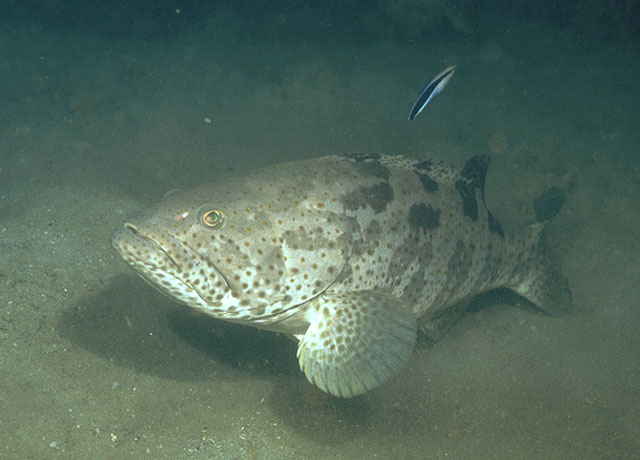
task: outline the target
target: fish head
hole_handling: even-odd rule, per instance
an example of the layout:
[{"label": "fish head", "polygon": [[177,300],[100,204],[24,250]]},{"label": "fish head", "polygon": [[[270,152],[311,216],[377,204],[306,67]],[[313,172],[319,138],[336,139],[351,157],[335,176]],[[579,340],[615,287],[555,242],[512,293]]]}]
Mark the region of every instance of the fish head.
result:
[{"label": "fish head", "polygon": [[276,323],[293,314],[296,306],[300,306],[322,293],[337,280],[347,263],[349,248],[348,234],[343,223],[325,206],[303,196],[294,186],[283,188],[264,177],[247,181],[233,179],[172,194],[158,205],[129,220],[112,234],[111,243],[128,264],[156,288],[181,302],[217,318],[244,323]]}]

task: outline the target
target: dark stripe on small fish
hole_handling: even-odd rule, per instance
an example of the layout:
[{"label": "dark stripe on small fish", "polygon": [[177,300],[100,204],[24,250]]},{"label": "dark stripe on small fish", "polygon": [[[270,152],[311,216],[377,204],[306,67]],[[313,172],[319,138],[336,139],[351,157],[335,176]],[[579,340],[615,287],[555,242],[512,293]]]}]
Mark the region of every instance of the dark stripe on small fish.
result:
[{"label": "dark stripe on small fish", "polygon": [[408,118],[409,120],[413,120],[420,113],[433,97],[443,90],[454,73],[456,66],[452,66],[447,68],[434,77],[425,87],[414,104]]}]

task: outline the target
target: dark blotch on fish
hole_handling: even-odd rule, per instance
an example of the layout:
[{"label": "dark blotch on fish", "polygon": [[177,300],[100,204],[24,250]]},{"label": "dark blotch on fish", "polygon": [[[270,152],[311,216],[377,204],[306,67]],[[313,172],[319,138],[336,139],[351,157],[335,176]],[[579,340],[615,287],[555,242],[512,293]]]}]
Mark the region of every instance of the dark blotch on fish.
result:
[{"label": "dark blotch on fish", "polygon": [[476,155],[470,159],[465,163],[461,172],[462,176],[470,181],[473,186],[482,190],[484,189],[486,176],[490,161],[490,157],[486,155]]},{"label": "dark blotch on fish", "polygon": [[476,191],[480,189],[480,195],[484,202],[484,188],[485,180],[490,160],[490,156],[480,155],[476,155],[466,162],[461,172],[462,178],[455,183],[455,186],[462,199],[463,213],[474,221],[478,220],[478,205],[476,197]]},{"label": "dark blotch on fish", "polygon": [[437,191],[438,189],[438,183],[429,176],[428,174],[424,173],[417,172],[419,178],[424,188],[427,192],[433,193]]},{"label": "dark blotch on fish", "polygon": [[362,207],[369,206],[377,213],[384,211],[389,203],[393,201],[394,195],[393,190],[387,181],[371,187],[363,187],[347,194],[341,200],[346,209],[353,211],[360,209]]},{"label": "dark blotch on fish", "polygon": [[462,199],[463,214],[469,217],[475,222],[478,218],[478,208],[475,193],[475,189],[472,184],[469,183],[462,180],[458,180],[455,185],[458,192]]},{"label": "dark blotch on fish", "polygon": [[421,161],[415,165],[416,169],[424,170],[427,171],[431,171],[431,169],[433,162],[430,160],[423,160]]},{"label": "dark blotch on fish", "polygon": [[434,208],[430,205],[426,205],[422,203],[411,206],[408,217],[408,221],[411,227],[415,229],[421,229],[426,234],[428,230],[436,229],[440,224],[440,210]]},{"label": "dark blotch on fish", "polygon": [[432,179],[428,173],[431,171],[433,162],[429,160],[423,160],[415,165],[416,174],[417,174],[424,188],[427,192],[434,193],[438,190],[438,183],[433,179]]},{"label": "dark blotch on fish", "polygon": [[387,180],[391,177],[388,168],[379,161],[381,155],[377,154],[363,154],[361,155],[345,155],[344,157],[349,159],[355,162],[357,166],[357,171],[362,173],[364,175],[378,177]]}]

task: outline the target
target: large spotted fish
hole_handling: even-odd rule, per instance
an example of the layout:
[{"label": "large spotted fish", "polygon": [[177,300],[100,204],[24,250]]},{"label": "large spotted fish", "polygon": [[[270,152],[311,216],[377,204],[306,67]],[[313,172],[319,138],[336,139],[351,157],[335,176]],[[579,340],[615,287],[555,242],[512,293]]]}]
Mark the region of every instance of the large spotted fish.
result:
[{"label": "large spotted fish", "polygon": [[174,194],[113,232],[111,243],[124,259],[155,287],[187,305],[216,318],[289,334],[299,340],[297,354],[300,367],[311,383],[334,395],[352,398],[390,380],[410,358],[419,326],[466,297],[499,287],[509,287],[551,315],[569,308],[572,299],[565,279],[551,263],[541,239],[542,221],[554,215],[559,206],[548,212],[541,204],[537,223],[508,236],[485,206],[483,189],[489,157],[475,156],[460,169],[398,156],[368,155],[348,157],[332,156],[265,167],[241,178],[230,178]]}]

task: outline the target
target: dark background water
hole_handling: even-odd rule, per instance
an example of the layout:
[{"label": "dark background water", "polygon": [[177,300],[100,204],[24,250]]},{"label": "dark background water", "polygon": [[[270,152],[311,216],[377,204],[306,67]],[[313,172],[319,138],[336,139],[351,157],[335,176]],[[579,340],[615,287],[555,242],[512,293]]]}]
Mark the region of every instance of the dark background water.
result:
[{"label": "dark background water", "polygon": [[[551,0],[527,1],[515,1],[445,2],[441,1],[365,2],[354,0],[307,2],[297,0],[283,1],[218,1],[210,2],[161,0],[131,2],[73,1],[5,0],[0,10],[5,21],[22,24],[31,23],[55,30],[68,28],[104,38],[127,38],[168,39],[203,27],[208,17],[225,9],[235,14],[242,22],[241,29],[244,37],[251,38],[269,39],[291,40],[292,38],[323,41],[330,40],[363,40],[386,39],[408,40],[460,36],[461,32],[448,12],[469,23],[465,35],[491,31],[496,32],[495,25],[519,19],[530,20],[560,28],[569,28],[586,38],[613,40],[638,39],[640,32],[640,3],[632,0],[559,2]],[[275,24],[280,16],[287,18]]]}]

